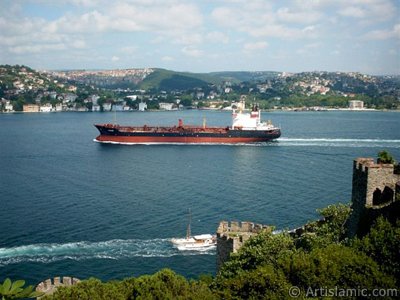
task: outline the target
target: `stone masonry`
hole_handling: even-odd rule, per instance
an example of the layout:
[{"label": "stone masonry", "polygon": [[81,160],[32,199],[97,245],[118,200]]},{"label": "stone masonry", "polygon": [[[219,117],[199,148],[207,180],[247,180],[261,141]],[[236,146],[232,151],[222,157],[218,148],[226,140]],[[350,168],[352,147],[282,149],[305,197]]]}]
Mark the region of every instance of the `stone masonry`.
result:
[{"label": "stone masonry", "polygon": [[[42,292],[45,294],[44,296],[52,295],[56,290],[58,287],[63,286],[69,286],[74,285],[80,282],[80,280],[76,278],[64,276],[65,277],[56,277],[52,280],[53,279],[48,279],[38,284],[35,291]],[[40,297],[36,299],[40,299],[42,297]]]},{"label": "stone masonry", "polygon": [[217,230],[217,270],[219,270],[223,263],[228,260],[231,253],[236,253],[244,243],[246,241],[252,236],[257,234],[264,230],[273,230],[270,226],[260,224],[256,224],[249,222],[239,222],[231,221],[230,223],[226,221],[221,221]]},{"label": "stone masonry", "polygon": [[347,235],[350,237],[354,236],[357,232],[360,226],[361,219],[363,219],[368,211],[369,216],[371,214],[377,215],[377,210],[391,210],[387,207],[390,206],[399,198],[400,186],[400,175],[395,173],[394,164],[387,164],[375,163],[373,158],[356,158],[353,163],[352,196],[352,212],[347,224]]}]

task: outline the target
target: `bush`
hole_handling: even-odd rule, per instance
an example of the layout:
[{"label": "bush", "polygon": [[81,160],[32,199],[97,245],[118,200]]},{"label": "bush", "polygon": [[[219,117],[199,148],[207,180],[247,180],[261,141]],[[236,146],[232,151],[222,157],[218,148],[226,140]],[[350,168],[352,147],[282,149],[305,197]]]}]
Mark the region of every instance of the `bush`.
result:
[{"label": "bush", "polygon": [[72,299],[89,300],[111,299],[115,300],[124,299],[187,299],[214,299],[215,297],[211,291],[205,283],[194,281],[189,282],[183,277],[168,269],[164,269],[152,275],[144,275],[137,278],[131,278],[121,281],[114,281],[103,283],[99,280],[93,278],[82,282],[72,287],[60,287],[52,297],[47,297],[47,299],[62,300]]},{"label": "bush", "polygon": [[379,217],[371,228],[370,232],[360,240],[356,238],[351,244],[354,248],[366,254],[379,264],[381,269],[385,272],[394,276],[398,281],[398,285],[400,285],[400,232],[400,220],[397,220],[397,224],[393,225],[387,220],[382,217]]}]

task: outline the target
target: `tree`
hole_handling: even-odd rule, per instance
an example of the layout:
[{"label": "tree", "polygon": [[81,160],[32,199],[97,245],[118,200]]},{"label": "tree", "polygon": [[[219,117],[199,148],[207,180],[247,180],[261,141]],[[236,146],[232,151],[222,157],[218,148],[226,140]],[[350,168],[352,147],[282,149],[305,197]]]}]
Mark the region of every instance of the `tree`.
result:
[{"label": "tree", "polygon": [[314,290],[318,289],[322,287],[326,289],[338,287],[344,289],[356,289],[360,287],[368,290],[372,290],[377,287],[382,288],[396,288],[395,278],[381,271],[378,264],[364,253],[343,245],[337,244],[332,244],[324,248],[317,248],[308,253],[304,251],[299,251],[295,252],[291,255],[287,255],[280,260],[281,267],[292,285],[296,286],[305,291],[310,288]]},{"label": "tree", "polygon": [[214,289],[220,299],[286,299],[288,296],[288,291],[291,286],[282,270],[269,265],[264,265],[250,271],[245,272],[241,272],[232,278],[228,278],[218,282],[219,283]]},{"label": "tree", "polygon": [[345,230],[344,225],[349,215],[351,210],[349,205],[338,204],[336,205],[330,205],[323,209],[317,209],[317,212],[321,214],[325,218],[321,221],[311,222],[306,225],[306,233],[300,236],[296,241],[297,247],[302,248],[306,250],[310,250],[314,248],[325,247],[330,244],[335,243],[340,243],[341,238],[344,236]]},{"label": "tree", "polygon": [[199,101],[197,105],[197,108],[201,108],[206,107],[206,105],[203,101]]},{"label": "tree", "polygon": [[395,161],[391,154],[385,150],[383,150],[378,153],[378,163],[387,164],[394,164],[395,162]]},{"label": "tree", "polygon": [[380,266],[382,270],[389,274],[392,274],[398,281],[400,284],[400,251],[399,253],[400,245],[400,220],[397,220],[397,223],[393,225],[386,219],[379,217],[372,226],[370,232],[360,240],[356,239],[351,244],[354,248],[366,254],[377,262]]},{"label": "tree", "polygon": [[12,101],[13,106],[15,111],[23,111],[23,105],[26,103],[24,97],[20,95],[20,97],[19,95],[16,101]]},{"label": "tree", "polygon": [[146,100],[147,105],[147,109],[151,110],[155,110],[160,108],[159,106],[159,102],[156,100],[149,101],[151,100],[147,101]]},{"label": "tree", "polygon": [[129,278],[122,281],[112,281],[104,283],[97,279],[93,278],[80,282],[79,284],[68,287],[59,287],[50,299],[57,300],[73,299],[88,300],[94,300],[111,299],[115,300],[132,299],[212,299],[217,299],[205,282],[199,281],[190,281],[168,269],[164,269],[152,275],[144,275],[137,278]]},{"label": "tree", "polygon": [[18,280],[13,282],[8,278],[2,283],[4,284],[0,284],[0,295],[2,300],[20,299],[33,298],[39,297],[43,295],[43,293],[34,291],[33,286],[28,286],[24,288],[22,287],[26,284],[24,280]]},{"label": "tree", "polygon": [[181,100],[179,104],[184,106],[185,107],[191,107],[192,105],[192,99],[189,99],[185,98]]}]

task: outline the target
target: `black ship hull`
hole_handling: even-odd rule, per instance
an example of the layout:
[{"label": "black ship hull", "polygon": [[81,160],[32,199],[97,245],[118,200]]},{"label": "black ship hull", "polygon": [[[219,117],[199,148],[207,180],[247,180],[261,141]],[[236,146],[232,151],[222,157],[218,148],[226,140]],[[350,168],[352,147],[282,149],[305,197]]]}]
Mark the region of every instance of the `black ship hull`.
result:
[{"label": "black ship hull", "polygon": [[95,125],[101,134],[96,139],[96,141],[106,143],[135,144],[180,143],[203,143],[207,144],[214,143],[224,143],[228,144],[241,143],[248,143],[267,142],[279,138],[281,133],[279,128],[268,130],[247,130],[223,128],[184,128],[176,127],[166,128],[142,127],[140,131],[133,127],[123,127],[116,125],[107,124],[103,125]]}]

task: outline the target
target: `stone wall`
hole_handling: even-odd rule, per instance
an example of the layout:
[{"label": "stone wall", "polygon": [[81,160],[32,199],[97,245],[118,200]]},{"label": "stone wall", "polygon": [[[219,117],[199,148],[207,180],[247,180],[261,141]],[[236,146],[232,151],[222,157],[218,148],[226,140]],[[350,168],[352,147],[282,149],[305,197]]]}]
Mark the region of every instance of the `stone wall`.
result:
[{"label": "stone wall", "polygon": [[239,222],[233,221],[229,222],[225,221],[221,221],[217,230],[217,271],[229,258],[231,253],[236,253],[240,248],[250,237],[259,233],[264,230],[273,230],[270,226],[260,224],[256,224],[251,222]]},{"label": "stone wall", "polygon": [[[76,278],[64,276],[65,277],[55,277],[52,279],[48,279],[38,284],[36,288],[36,291],[45,293],[44,297],[45,296],[50,295],[54,293],[58,287],[63,286],[71,286],[76,284],[80,282],[80,280]],[[40,299],[41,297],[37,298]]]},{"label": "stone wall", "polygon": [[399,188],[400,175],[395,173],[394,166],[393,164],[385,164],[375,163],[373,158],[356,158],[353,163],[352,196],[352,213],[346,225],[347,229],[347,234],[350,238],[356,235],[360,228],[360,224],[371,223],[366,221],[367,215],[372,216],[379,215],[378,210],[385,208],[384,211],[389,211],[386,207],[392,205],[399,197],[400,186]]}]

